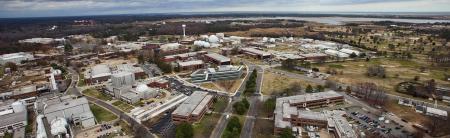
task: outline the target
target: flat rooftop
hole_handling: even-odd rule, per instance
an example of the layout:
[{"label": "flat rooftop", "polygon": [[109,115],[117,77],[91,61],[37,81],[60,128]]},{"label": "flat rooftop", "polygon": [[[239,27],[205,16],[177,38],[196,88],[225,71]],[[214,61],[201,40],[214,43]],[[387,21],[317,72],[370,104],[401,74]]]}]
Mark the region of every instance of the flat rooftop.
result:
[{"label": "flat rooftop", "polygon": [[312,93],[307,94],[292,96],[279,98],[278,97],[277,102],[287,102],[291,104],[296,103],[300,103],[310,101],[325,99],[335,98],[337,97],[341,97],[342,95],[334,91],[328,91],[324,92]]},{"label": "flat rooftop", "polygon": [[192,95],[181,104],[172,114],[175,115],[183,116],[198,115],[207,105],[207,104],[213,97],[206,92],[200,91],[195,91]]},{"label": "flat rooftop", "polygon": [[263,56],[267,56],[272,55],[270,53],[263,51],[253,48],[242,48],[242,50],[256,54]]},{"label": "flat rooftop", "polygon": [[328,55],[327,54],[319,53],[309,53],[305,54],[301,54],[299,55],[307,58],[318,57],[327,57]]},{"label": "flat rooftop", "polygon": [[198,65],[203,64],[205,63],[201,60],[193,60],[191,61],[186,61],[184,62],[180,61],[177,63],[181,66],[187,66]]},{"label": "flat rooftop", "polygon": [[291,127],[292,127],[292,124],[288,121],[284,121],[283,118],[291,118],[291,115],[297,115],[300,117],[312,119],[322,120],[326,120],[326,118],[322,116],[317,114],[318,113],[303,110],[299,110],[296,106],[291,106],[291,104],[301,102],[306,102],[304,101],[323,99],[336,97],[343,96],[334,91],[328,91],[326,92],[312,93],[308,94],[292,96],[279,98],[276,99],[276,106],[274,111],[275,115],[275,126],[280,128]]},{"label": "flat rooftop", "polygon": [[211,58],[220,62],[230,62],[231,60],[231,59],[225,56],[215,53],[210,53],[205,55]]},{"label": "flat rooftop", "polygon": [[0,116],[0,127],[6,125],[14,124],[14,123],[27,121],[27,111],[24,111],[20,112],[15,112],[3,115]]}]

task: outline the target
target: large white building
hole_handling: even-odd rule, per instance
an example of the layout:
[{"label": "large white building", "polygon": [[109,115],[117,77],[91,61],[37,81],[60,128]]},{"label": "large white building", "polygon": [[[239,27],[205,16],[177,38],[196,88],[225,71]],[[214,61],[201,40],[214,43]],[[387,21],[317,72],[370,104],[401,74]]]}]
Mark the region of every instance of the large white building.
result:
[{"label": "large white building", "polygon": [[74,98],[71,94],[66,96],[56,97],[49,99],[43,99],[35,103],[36,112],[43,115],[47,118],[48,123],[51,124],[55,119],[59,118],[63,118],[69,122],[73,122],[73,124],[77,126],[80,125],[85,128],[96,125],[94,116],[89,106],[88,100],[84,97],[80,98]]},{"label": "large white building", "polygon": [[34,57],[31,53],[21,52],[20,52],[18,53],[4,54],[0,56],[0,64],[3,65],[8,62],[11,62],[17,64],[21,64],[22,61],[33,60],[34,58]]}]

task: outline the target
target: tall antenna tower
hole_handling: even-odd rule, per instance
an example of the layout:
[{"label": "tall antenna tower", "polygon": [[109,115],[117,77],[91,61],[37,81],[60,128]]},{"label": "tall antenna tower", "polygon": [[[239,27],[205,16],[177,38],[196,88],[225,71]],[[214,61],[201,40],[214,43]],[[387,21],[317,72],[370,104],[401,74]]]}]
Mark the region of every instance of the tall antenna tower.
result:
[{"label": "tall antenna tower", "polygon": [[186,36],[186,30],[185,32],[186,25],[184,24],[182,24],[183,32],[183,38],[187,37]]}]

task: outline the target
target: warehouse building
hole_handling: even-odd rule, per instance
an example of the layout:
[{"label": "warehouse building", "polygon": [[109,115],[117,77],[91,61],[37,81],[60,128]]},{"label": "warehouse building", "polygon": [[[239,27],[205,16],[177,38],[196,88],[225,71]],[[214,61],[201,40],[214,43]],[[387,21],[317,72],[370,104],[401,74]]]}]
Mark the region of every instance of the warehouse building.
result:
[{"label": "warehouse building", "polygon": [[223,65],[222,66],[218,66],[216,70],[215,68],[201,69],[196,71],[191,74],[191,80],[193,83],[197,83],[213,81],[224,80],[230,80],[239,79],[241,76],[243,72],[243,66]]},{"label": "warehouse building", "polygon": [[241,50],[241,54],[242,53],[255,57],[260,59],[264,59],[271,58],[271,54],[267,52],[263,51],[253,48],[242,48]]},{"label": "warehouse building", "polygon": [[22,62],[23,61],[34,60],[34,56],[30,53],[20,52],[18,53],[4,54],[0,56],[0,64],[3,65],[8,62],[11,62],[17,64],[21,64]]},{"label": "warehouse building", "polygon": [[231,63],[231,59],[222,55],[215,53],[209,53],[211,54],[206,54],[205,57],[205,61],[208,62],[213,63],[217,65],[230,65]]},{"label": "warehouse building", "polygon": [[299,55],[306,58],[306,60],[316,62],[321,62],[322,60],[322,62],[326,60],[329,56],[327,54],[319,53],[309,53],[305,54],[301,54]]},{"label": "warehouse building", "polygon": [[195,122],[200,121],[203,116],[211,105],[213,100],[213,96],[208,94],[207,92],[199,91],[195,91],[192,95],[183,102],[172,114],[172,120],[177,124],[184,122],[191,123]]}]

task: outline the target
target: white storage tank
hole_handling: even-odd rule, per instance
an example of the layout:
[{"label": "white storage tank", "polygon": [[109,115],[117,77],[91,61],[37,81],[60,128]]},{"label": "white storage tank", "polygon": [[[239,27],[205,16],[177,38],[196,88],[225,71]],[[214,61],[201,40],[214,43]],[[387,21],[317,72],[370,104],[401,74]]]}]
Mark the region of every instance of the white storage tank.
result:
[{"label": "white storage tank", "polygon": [[215,35],[210,35],[208,39],[209,42],[212,43],[219,43],[220,42],[219,38]]}]

